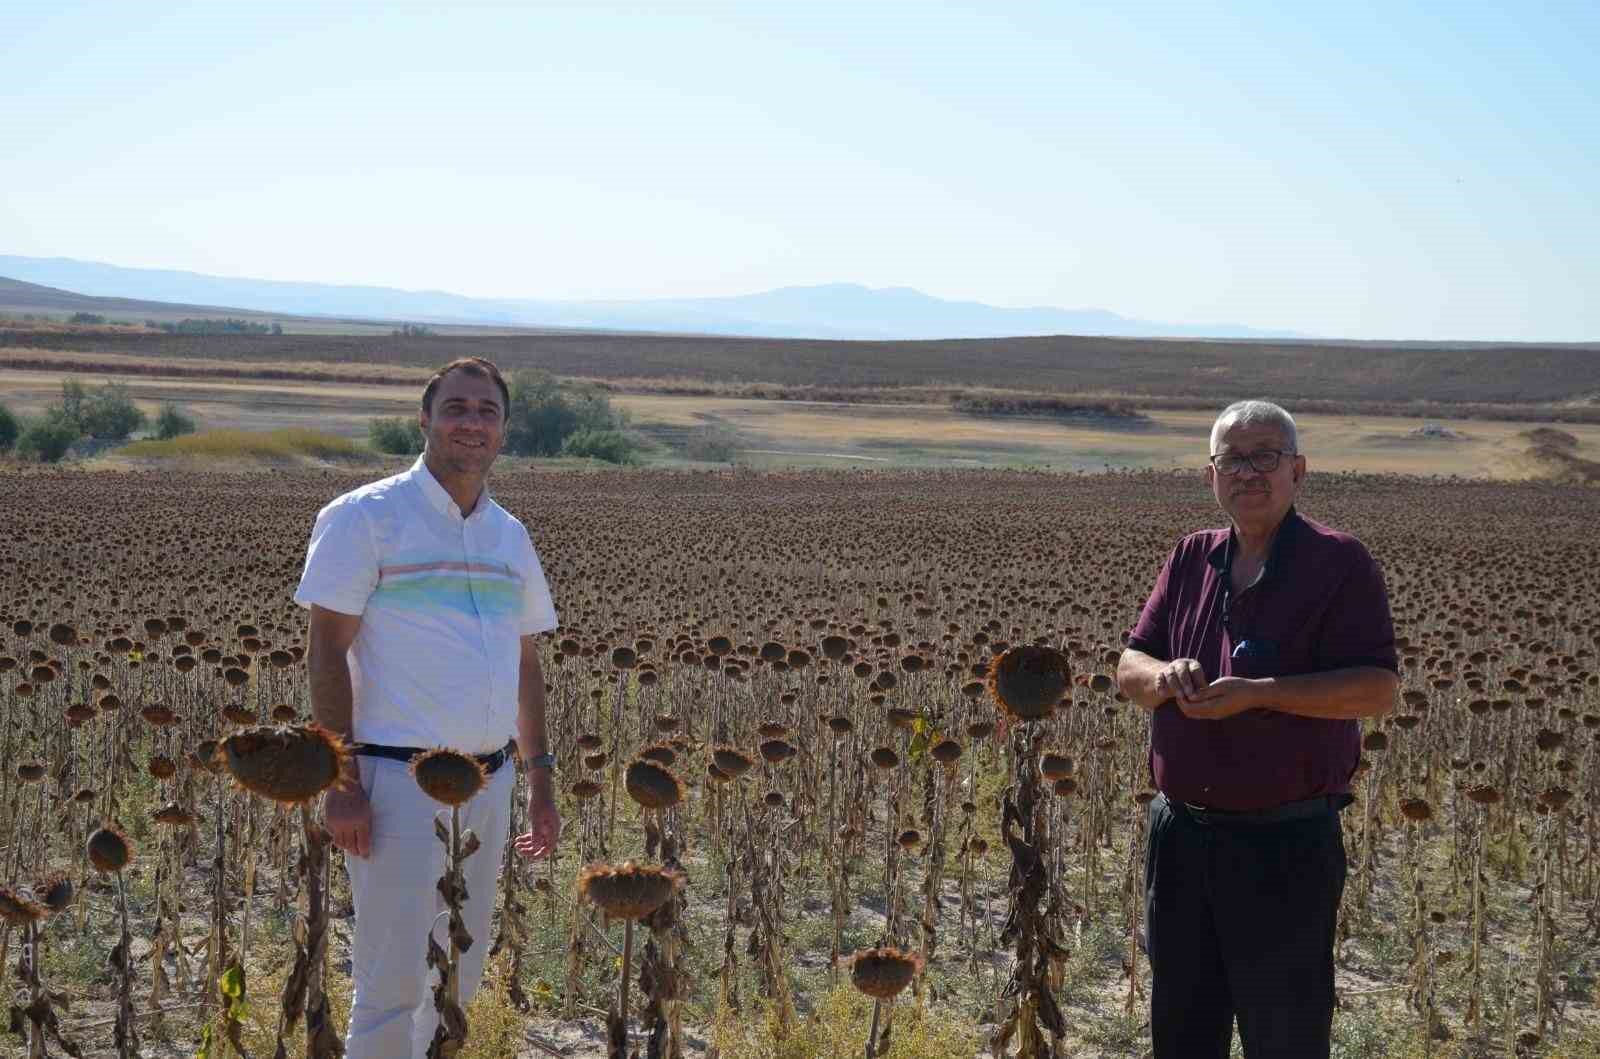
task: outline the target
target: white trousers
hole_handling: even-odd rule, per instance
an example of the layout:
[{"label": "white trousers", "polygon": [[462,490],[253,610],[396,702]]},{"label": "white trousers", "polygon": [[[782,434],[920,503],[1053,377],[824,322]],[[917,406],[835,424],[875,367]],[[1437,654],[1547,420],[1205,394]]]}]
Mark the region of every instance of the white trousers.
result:
[{"label": "white trousers", "polygon": [[[431,995],[437,977],[426,966],[426,937],[431,926],[441,947],[449,950],[443,901],[435,887],[446,865],[446,851],[433,832],[436,813],[449,826],[450,811],[421,792],[403,763],[363,756],[360,760],[362,780],[374,813],[370,857],[346,856],[356,914],[352,952],[353,1000],[345,1051],[349,1059],[424,1059],[438,1022]],[[483,791],[461,808],[461,825],[474,831],[482,845],[462,865],[468,894],[463,919],[475,942],[461,958],[460,979],[463,1008],[477,990],[490,944],[490,919],[508,831],[515,767],[508,761],[492,776]]]}]

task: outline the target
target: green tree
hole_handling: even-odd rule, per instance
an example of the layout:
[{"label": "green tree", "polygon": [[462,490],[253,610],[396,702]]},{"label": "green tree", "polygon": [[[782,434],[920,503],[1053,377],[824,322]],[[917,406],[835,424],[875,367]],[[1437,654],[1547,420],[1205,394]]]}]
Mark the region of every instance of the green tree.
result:
[{"label": "green tree", "polygon": [[53,463],[61,459],[80,435],[75,427],[61,417],[47,412],[44,417],[30,422],[20,434],[16,447],[19,455]]},{"label": "green tree", "polygon": [[100,325],[106,323],[106,319],[103,315],[80,311],[75,313],[68,319],[68,323],[73,324],[79,324]]},{"label": "green tree", "polygon": [[565,455],[598,459],[610,463],[627,465],[637,462],[637,447],[621,430],[581,428],[566,439],[562,450]]},{"label": "green tree", "polygon": [[169,401],[163,405],[154,422],[155,436],[163,441],[183,435],[195,433],[197,428],[195,421],[179,409],[175,403]]},{"label": "green tree", "polygon": [[16,442],[21,429],[19,421],[13,412],[4,405],[0,405],[0,453],[9,452]]},{"label": "green tree", "polygon": [[146,424],[146,416],[133,401],[126,386],[116,382],[107,382],[84,401],[76,423],[80,431],[98,439],[111,440],[123,440]]},{"label": "green tree", "polygon": [[58,406],[53,406],[52,411],[58,412],[60,417],[75,427],[81,432],[84,409],[90,397],[82,382],[74,378],[67,378],[62,380],[62,397]]},{"label": "green tree", "polygon": [[377,417],[369,421],[369,446],[379,452],[398,455],[414,455],[423,452],[425,441],[418,420],[414,418],[400,417]]},{"label": "green tree", "polygon": [[607,393],[594,387],[564,384],[545,373],[517,373],[511,381],[510,407],[507,416],[505,451],[517,455],[549,457],[561,454],[568,439],[580,431],[620,431],[625,424],[623,417],[612,411]]}]

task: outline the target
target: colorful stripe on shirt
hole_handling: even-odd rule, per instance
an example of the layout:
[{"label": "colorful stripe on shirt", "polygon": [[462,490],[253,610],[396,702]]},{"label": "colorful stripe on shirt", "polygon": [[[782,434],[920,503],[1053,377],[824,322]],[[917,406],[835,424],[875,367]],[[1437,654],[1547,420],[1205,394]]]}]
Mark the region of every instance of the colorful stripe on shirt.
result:
[{"label": "colorful stripe on shirt", "polygon": [[368,605],[407,610],[446,609],[493,618],[520,616],[523,605],[523,587],[521,575],[509,565],[490,558],[469,556],[438,558],[405,556],[379,566],[379,583]]}]

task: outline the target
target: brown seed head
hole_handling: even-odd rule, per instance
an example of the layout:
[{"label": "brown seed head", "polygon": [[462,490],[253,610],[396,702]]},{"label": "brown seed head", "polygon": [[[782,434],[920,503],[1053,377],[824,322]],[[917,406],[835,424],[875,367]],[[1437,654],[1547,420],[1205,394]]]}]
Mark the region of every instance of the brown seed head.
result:
[{"label": "brown seed head", "polygon": [[714,748],[711,761],[720,770],[731,778],[738,778],[750,770],[754,764],[754,759],[747,753],[735,747],[725,745]]},{"label": "brown seed head", "polygon": [[302,726],[258,726],[234,733],[221,744],[221,758],[239,786],[255,794],[284,805],[302,804],[316,797],[337,781],[350,753],[341,739],[318,725]]},{"label": "brown seed head", "polygon": [[682,875],[675,871],[658,867],[644,866],[628,861],[620,867],[602,863],[589,865],[580,875],[578,882],[579,896],[600,908],[609,918],[640,919],[648,916],[673,895],[682,884]]},{"label": "brown seed head", "polygon": [[4,887],[0,887],[0,920],[19,926],[26,926],[44,919],[50,911],[45,905],[33,899],[27,892]]},{"label": "brown seed head", "polygon": [[670,767],[674,765],[678,756],[678,752],[671,744],[663,742],[650,745],[641,750],[637,756],[643,758],[655,761],[664,766]]},{"label": "brown seed head", "polygon": [[785,739],[766,739],[761,742],[758,749],[764,760],[773,765],[781,764],[798,754],[798,749]]},{"label": "brown seed head", "polygon": [[1013,718],[1023,722],[1037,721],[1049,717],[1071,685],[1071,671],[1067,658],[1060,651],[1041,645],[1024,644],[1009,648],[991,664],[988,679],[988,688],[997,705]]},{"label": "brown seed head", "polygon": [[892,999],[906,988],[922,967],[921,956],[892,946],[859,951],[850,958],[851,980],[856,989],[866,995],[883,1000]]},{"label": "brown seed head", "polygon": [[1547,789],[1539,795],[1539,803],[1553,811],[1559,811],[1565,809],[1574,796],[1573,791],[1565,787],[1556,786]]},{"label": "brown seed head", "polygon": [[55,873],[43,880],[34,887],[34,891],[38,896],[40,901],[53,913],[62,911],[69,906],[74,896],[74,888],[69,876],[62,873]]},{"label": "brown seed head", "polygon": [[245,725],[254,725],[258,722],[255,713],[242,705],[238,704],[230,704],[223,707],[221,711],[222,716],[232,724]]},{"label": "brown seed head", "polygon": [[419,787],[434,800],[448,806],[459,806],[471,800],[487,782],[487,775],[482,764],[473,756],[449,748],[438,748],[418,756],[411,763],[410,772]]},{"label": "brown seed head", "polygon": [[658,761],[640,756],[629,762],[625,772],[625,786],[628,794],[636,803],[645,808],[658,810],[667,809],[679,803],[683,796],[683,783],[673,771]]},{"label": "brown seed head", "polygon": [[1431,804],[1422,798],[1410,798],[1401,802],[1400,809],[1406,819],[1415,822],[1425,822],[1431,818],[1433,814]]},{"label": "brown seed head", "polygon": [[132,858],[132,847],[126,836],[114,825],[104,824],[91,834],[86,845],[88,857],[96,870],[106,874],[120,872]]}]

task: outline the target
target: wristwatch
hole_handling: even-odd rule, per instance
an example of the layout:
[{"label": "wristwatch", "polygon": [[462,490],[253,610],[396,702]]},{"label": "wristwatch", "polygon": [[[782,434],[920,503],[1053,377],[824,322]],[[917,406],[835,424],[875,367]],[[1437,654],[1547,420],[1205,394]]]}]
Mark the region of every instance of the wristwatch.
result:
[{"label": "wristwatch", "polygon": [[529,769],[536,768],[542,768],[553,772],[556,762],[555,754],[547,752],[525,760],[525,767]]}]

